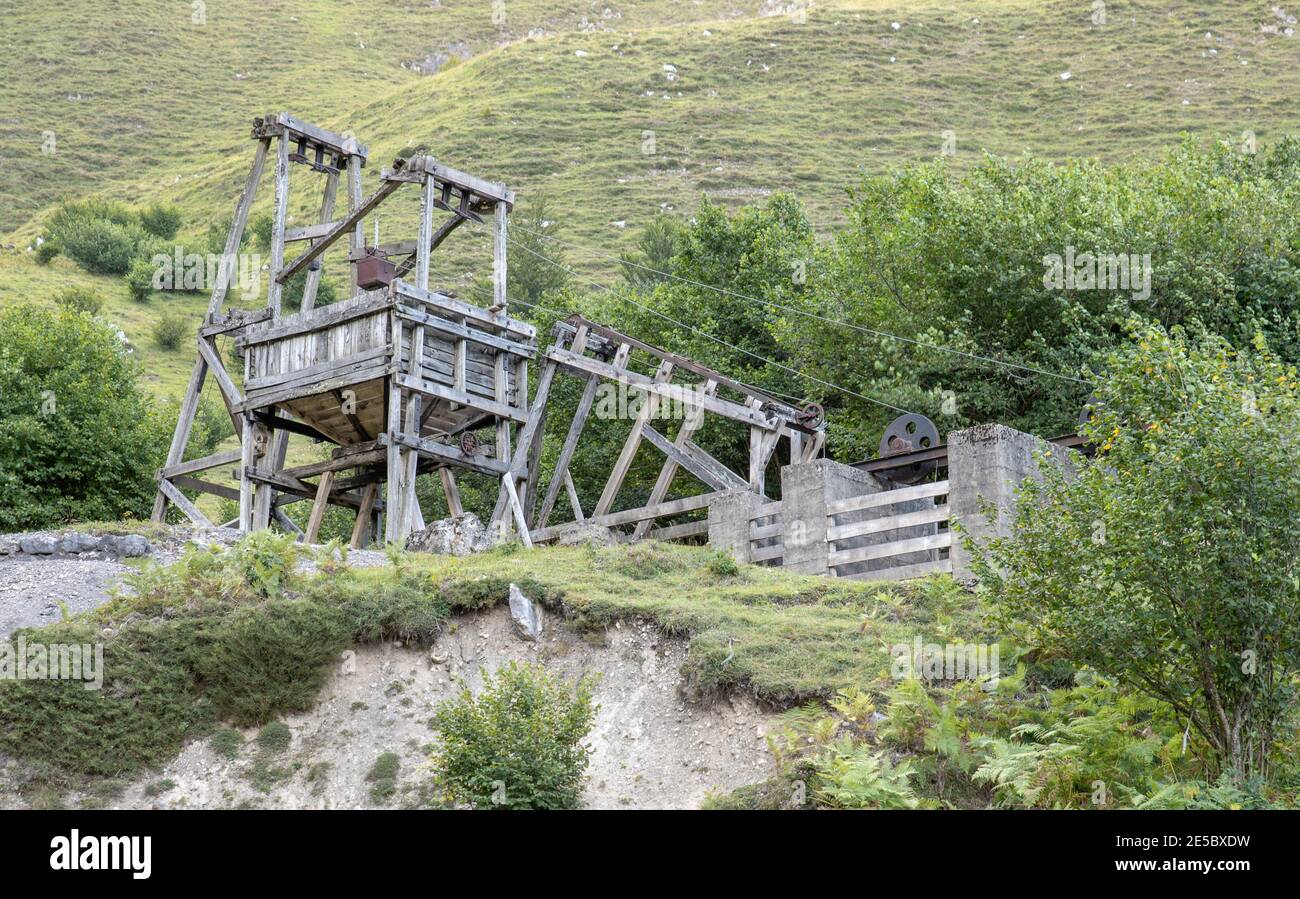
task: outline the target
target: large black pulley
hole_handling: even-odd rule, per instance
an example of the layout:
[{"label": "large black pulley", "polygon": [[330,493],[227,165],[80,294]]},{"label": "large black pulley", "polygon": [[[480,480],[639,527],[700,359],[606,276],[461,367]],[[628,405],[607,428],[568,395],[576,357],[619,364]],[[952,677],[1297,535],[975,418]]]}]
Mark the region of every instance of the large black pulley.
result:
[{"label": "large black pulley", "polygon": [[[886,428],[879,445],[879,456],[884,457],[937,447],[940,442],[937,426],[927,417],[916,413],[907,413],[893,420]],[[898,484],[916,484],[937,469],[937,460],[925,460],[879,472],[884,477]]]}]

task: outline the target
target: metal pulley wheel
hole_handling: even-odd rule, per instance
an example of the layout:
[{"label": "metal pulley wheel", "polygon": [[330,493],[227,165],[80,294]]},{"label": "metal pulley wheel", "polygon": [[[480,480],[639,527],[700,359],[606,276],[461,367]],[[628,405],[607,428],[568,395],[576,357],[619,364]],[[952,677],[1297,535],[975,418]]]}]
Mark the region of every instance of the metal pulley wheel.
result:
[{"label": "metal pulley wheel", "polygon": [[[940,442],[938,429],[929,418],[917,413],[909,413],[898,417],[887,426],[880,442],[878,455],[882,457],[937,447]],[[927,460],[882,472],[883,476],[896,483],[915,484],[934,471],[937,466],[936,460]]]},{"label": "metal pulley wheel", "polygon": [[461,434],[459,440],[459,445],[462,452],[466,455],[473,455],[478,445],[476,436],[472,432],[466,431]]},{"label": "metal pulley wheel", "polygon": [[817,403],[809,403],[802,408],[796,415],[796,422],[800,425],[810,430],[815,430],[823,425],[825,421],[825,416],[824,411],[821,405]]}]

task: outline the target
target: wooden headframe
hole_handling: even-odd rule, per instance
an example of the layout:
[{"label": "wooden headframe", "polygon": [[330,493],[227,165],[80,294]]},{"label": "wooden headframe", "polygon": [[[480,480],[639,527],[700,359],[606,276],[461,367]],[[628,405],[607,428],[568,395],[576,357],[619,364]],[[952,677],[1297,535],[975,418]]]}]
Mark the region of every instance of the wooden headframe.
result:
[{"label": "wooden headframe", "polygon": [[[534,326],[505,315],[507,216],[514,204],[514,192],[421,155],[397,160],[380,174],[378,187],[366,197],[360,176],[369,151],[353,138],[322,129],[283,113],[254,120],[256,153],[225,244],[227,260],[238,251],[266,161],[274,149],[274,205],[266,308],[259,310],[224,310],[232,266],[222,265],[197,342],[198,356],[185,395],[166,463],[159,473],[153,519],[161,522],[170,502],[198,525],[212,525],[182,489],[238,499],[241,531],[265,529],[273,518],[286,529],[297,530],[281,507],[305,499],[315,502],[303,539],[316,540],[328,504],[356,509],[352,545],[362,545],[382,515],[384,540],[399,541],[424,522],[414,491],[418,474],[437,471],[453,512],[460,511],[454,468],[504,476],[509,469],[512,429],[528,428],[527,363],[536,356]],[[486,309],[429,289],[431,253],[462,222],[482,223],[489,212],[494,218],[494,304]],[[240,438],[240,449],[182,462],[203,384],[213,374]],[[405,183],[421,187],[420,217],[414,240],[366,248],[363,219]],[[300,164],[325,177],[318,224],[287,228],[290,166]],[[348,300],[314,309],[322,271],[322,254],[346,235],[351,266]],[[286,445],[290,432],[337,444],[329,460],[285,469]],[[246,363],[241,386],[227,373],[215,340],[222,335],[234,337]],[[357,262],[374,255],[392,261],[384,285],[358,283]],[[282,315],[282,286],[303,270],[307,271],[300,312]],[[239,490],[194,478],[198,472],[238,463]],[[495,445],[478,448],[471,432],[485,425],[495,425]],[[339,175],[346,177],[348,214],[335,219]],[[294,259],[285,259],[289,244],[307,245]],[[452,216],[435,228],[433,218],[439,210]]]}]

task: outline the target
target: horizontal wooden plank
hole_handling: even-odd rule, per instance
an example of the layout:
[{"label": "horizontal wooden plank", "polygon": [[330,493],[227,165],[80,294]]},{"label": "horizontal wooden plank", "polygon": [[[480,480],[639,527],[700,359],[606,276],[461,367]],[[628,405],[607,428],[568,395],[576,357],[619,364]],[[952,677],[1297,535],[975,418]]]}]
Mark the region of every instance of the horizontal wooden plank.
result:
[{"label": "horizontal wooden plank", "polygon": [[158,477],[169,478],[179,475],[195,473],[224,465],[239,462],[242,456],[242,449],[237,449],[217,453],[197,459],[162,468],[158,473]]},{"label": "horizontal wooden plank", "polygon": [[245,401],[236,411],[247,411],[287,402],[294,399],[330,392],[335,389],[354,386],[376,378],[381,378],[389,374],[389,366],[380,359],[377,364],[359,367],[349,367],[344,373],[326,380],[307,382],[297,386],[287,388],[273,387],[247,395]]},{"label": "horizontal wooden plank", "polygon": [[651,539],[668,541],[698,536],[706,536],[708,532],[708,520],[703,520],[650,530],[647,535]]},{"label": "horizontal wooden plank", "polygon": [[298,228],[286,229],[284,239],[286,243],[318,239],[324,236],[331,230],[337,226],[339,222],[326,222],[312,224]]},{"label": "horizontal wooden plank", "polygon": [[534,359],[537,352],[535,346],[528,344],[499,337],[480,330],[455,323],[443,318],[425,313],[404,305],[398,305],[398,313],[401,318],[418,323],[437,331],[473,343],[485,346],[527,359]]},{"label": "horizontal wooden plank", "polygon": [[833,515],[870,508],[893,505],[900,503],[923,498],[946,495],[948,491],[948,480],[933,483],[923,484],[863,495],[828,503],[827,508],[828,515]]},{"label": "horizontal wooden plank", "polygon": [[395,301],[387,296],[365,298],[359,301],[336,303],[286,317],[276,324],[250,328],[238,341],[240,347],[248,347],[292,336],[324,330],[357,318],[387,311],[395,305]]},{"label": "horizontal wooden plank", "polygon": [[391,352],[391,346],[372,347],[362,352],[340,358],[327,360],[293,371],[249,378],[245,385],[245,391],[252,392],[275,387],[285,388],[316,380],[325,380],[343,373],[345,369],[387,357]]},{"label": "horizontal wooden plank", "polygon": [[455,390],[447,386],[410,375],[403,374],[397,376],[397,382],[402,387],[444,400],[477,409],[499,417],[526,424],[528,418],[527,412],[504,403],[471,393]]},{"label": "horizontal wooden plank", "polygon": [[443,294],[423,290],[401,279],[395,279],[390,286],[393,295],[434,307],[445,314],[460,315],[472,320],[483,326],[516,335],[528,341],[536,341],[536,328],[528,323],[511,317],[503,313],[492,313],[486,309]]},{"label": "horizontal wooden plank", "polygon": [[762,562],[774,559],[784,558],[784,549],[783,545],[778,543],[770,546],[754,548],[751,547],[749,553],[751,562]]},{"label": "horizontal wooden plank", "polygon": [[757,526],[751,523],[749,531],[749,538],[752,540],[760,540],[783,535],[784,529],[784,524],[778,521],[777,523],[763,526]]},{"label": "horizontal wooden plank", "polygon": [[[717,494],[713,493],[706,493],[654,505],[611,513],[585,519],[586,524],[608,527],[635,523],[644,520],[675,515],[707,507]],[[569,525],[557,525],[532,532],[531,536],[535,542],[553,539]]]},{"label": "horizontal wooden plank", "polygon": [[827,531],[827,539],[831,542],[927,524],[946,521],[949,517],[949,505],[943,504],[930,509],[871,519],[864,521],[829,527]]},{"label": "horizontal wooden plank", "polygon": [[466,454],[457,445],[445,444],[426,438],[417,439],[408,435],[398,435],[395,439],[398,444],[414,450],[418,453],[474,471],[492,475],[501,476],[509,471],[509,464],[486,455]]},{"label": "horizontal wooden plank", "polygon": [[833,567],[878,559],[889,558],[910,553],[927,551],[949,547],[951,543],[951,532],[946,531],[938,534],[901,540],[838,551],[831,550],[828,557],[828,564]]},{"label": "horizontal wooden plank", "polygon": [[863,581],[880,581],[903,580],[939,573],[952,573],[952,563],[950,558],[938,560],[892,567],[873,571],[861,572],[838,576],[846,578]]}]

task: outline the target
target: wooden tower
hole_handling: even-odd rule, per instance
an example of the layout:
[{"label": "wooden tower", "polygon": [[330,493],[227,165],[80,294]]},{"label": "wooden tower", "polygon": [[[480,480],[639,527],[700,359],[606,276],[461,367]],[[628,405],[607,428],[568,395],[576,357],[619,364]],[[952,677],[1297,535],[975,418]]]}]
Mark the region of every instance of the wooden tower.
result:
[{"label": "wooden tower", "polygon": [[[507,219],[515,194],[501,185],[460,172],[424,155],[399,160],[379,174],[379,186],[367,197],[361,183],[368,149],[356,141],[283,113],[254,120],[255,156],[224,249],[229,261],[238,251],[267,157],[275,150],[273,226],[265,310],[224,310],[231,268],[222,265],[197,342],[198,353],[165,466],[159,472],[153,519],[161,522],[170,502],[197,524],[212,525],[181,488],[239,499],[239,530],[247,532],[267,527],[271,519],[297,530],[281,507],[304,499],[315,502],[304,538],[315,542],[328,504],[357,510],[351,545],[363,545],[375,519],[382,515],[385,541],[400,541],[424,524],[414,492],[417,474],[438,471],[453,515],[460,512],[454,471],[469,470],[501,477],[504,500],[496,525],[517,524],[528,542],[511,449],[516,429],[525,454],[540,437],[537,418],[528,411],[528,364],[537,355],[535,327],[505,314]],[[429,289],[430,256],[451,232],[466,221],[482,224],[488,214],[494,220],[493,305],[487,309]],[[182,462],[203,383],[212,374],[240,437],[241,449]],[[421,200],[415,238],[378,248],[365,246],[364,218],[407,183],[419,186]],[[319,223],[294,229],[286,227],[290,167],[298,164],[325,177]],[[347,237],[350,293],[346,300],[315,309],[324,251]],[[291,432],[336,444],[329,460],[285,469],[286,440]],[[214,342],[219,335],[233,335],[246,363],[240,385],[226,369]],[[306,269],[301,311],[281,315],[281,296],[285,282]],[[238,463],[239,491],[194,477],[196,473]],[[335,219],[339,176],[346,176],[348,214]],[[495,443],[478,445],[473,432],[491,427]],[[306,248],[286,262],[286,247],[296,242]],[[450,214],[435,226],[435,213]]]}]

